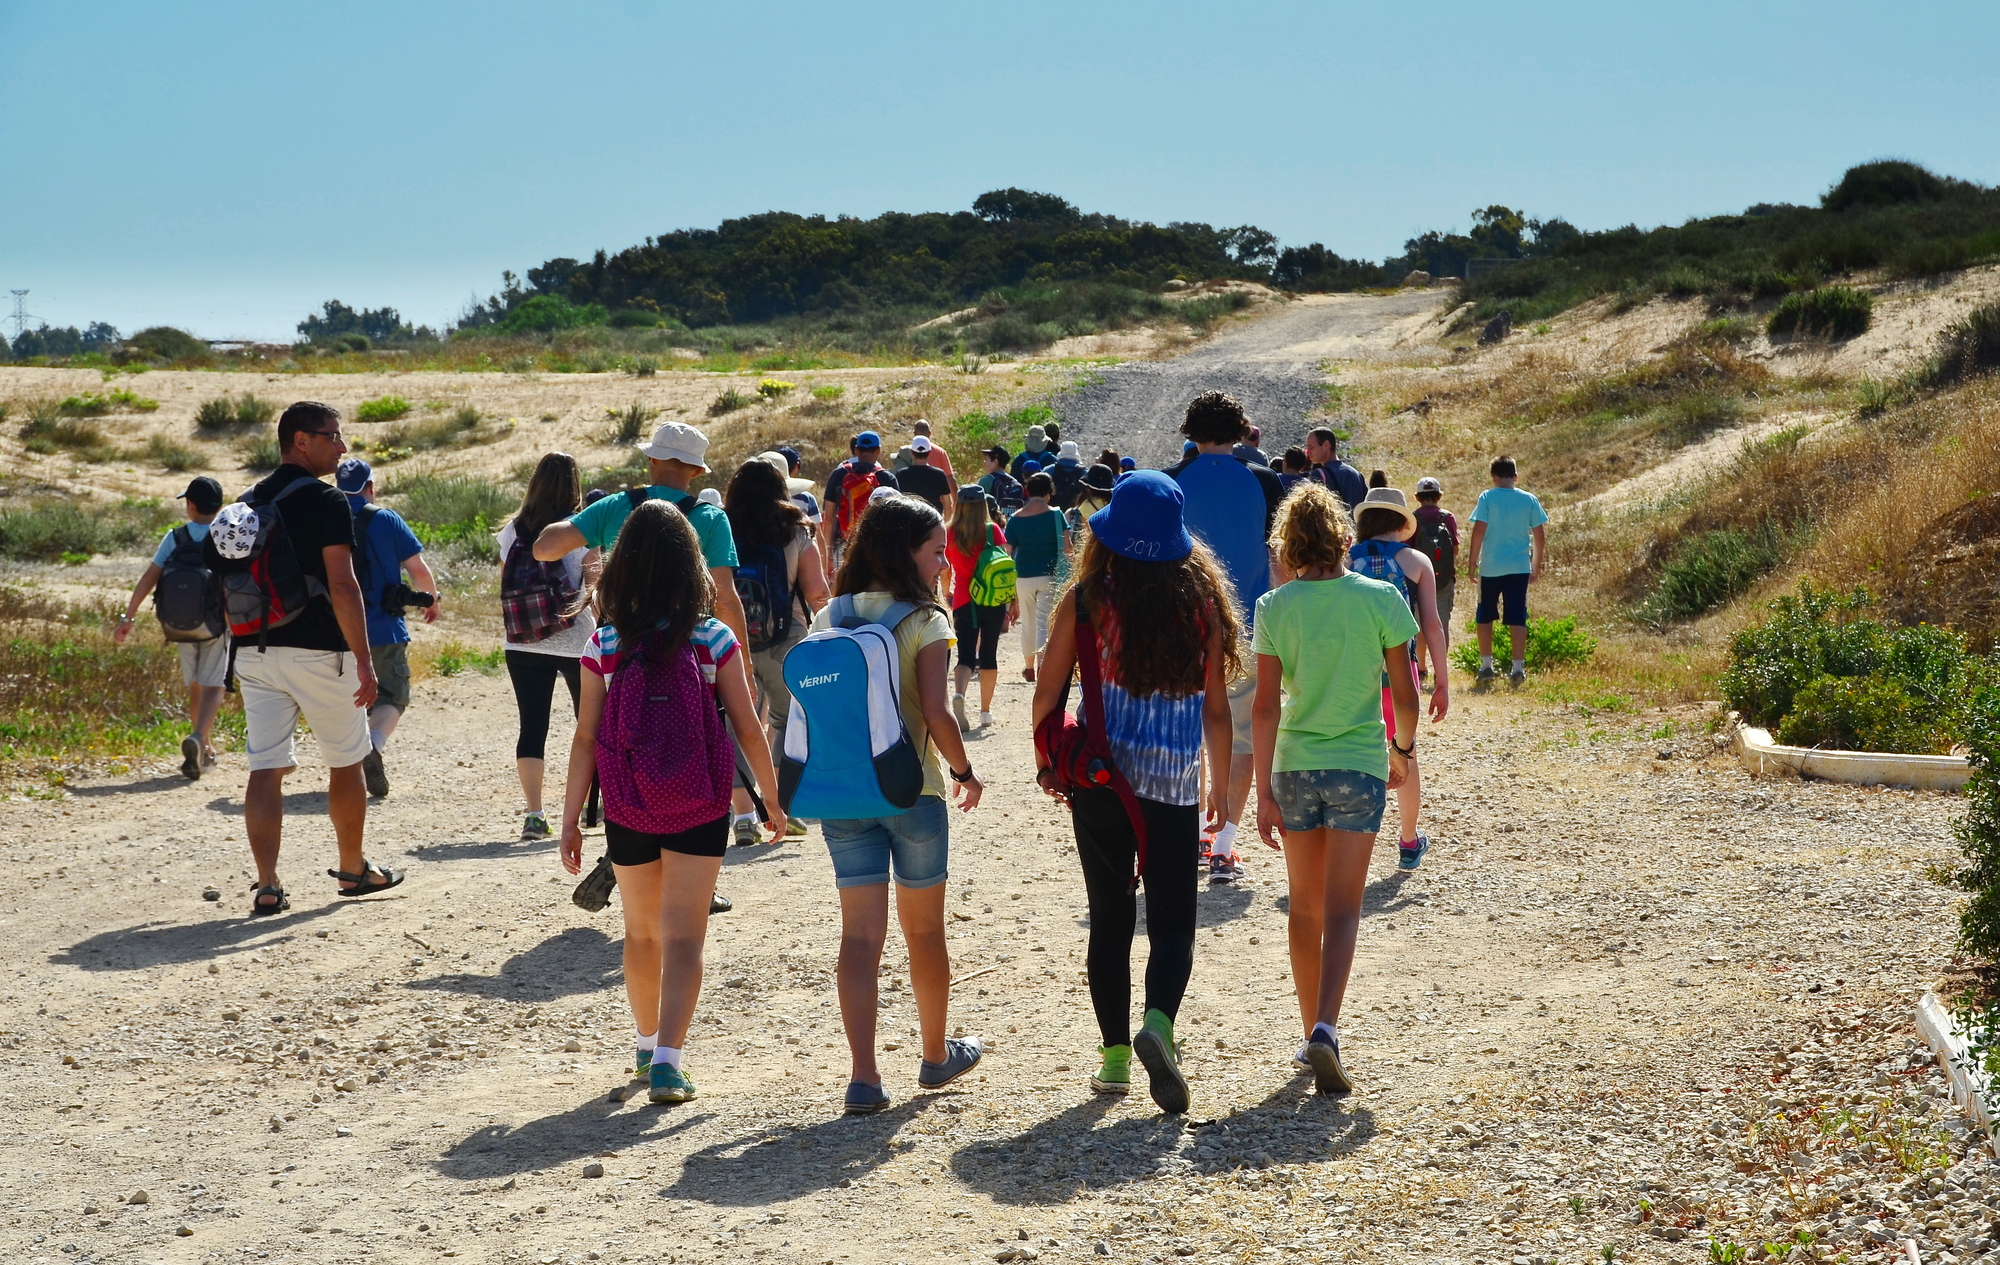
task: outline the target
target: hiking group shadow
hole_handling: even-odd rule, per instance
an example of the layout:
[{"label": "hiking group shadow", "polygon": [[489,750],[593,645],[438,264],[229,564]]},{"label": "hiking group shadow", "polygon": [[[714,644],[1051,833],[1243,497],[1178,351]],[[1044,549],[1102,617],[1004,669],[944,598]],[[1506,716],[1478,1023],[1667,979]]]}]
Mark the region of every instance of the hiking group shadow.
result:
[{"label": "hiking group shadow", "polygon": [[493,975],[462,973],[433,976],[410,981],[405,987],[420,991],[437,991],[499,999],[512,998],[518,991],[529,988],[566,995],[623,989],[622,939],[612,938],[598,927],[570,927],[506,959]]},{"label": "hiking group shadow", "polygon": [[953,1154],[950,1167],[960,1181],[1004,1204],[1042,1204],[1070,1200],[1085,1190],[1139,1182],[1165,1172],[1208,1177],[1239,1170],[1327,1159],[1332,1153],[1366,1143],[1377,1134],[1372,1110],[1315,1093],[1310,1079],[1302,1074],[1255,1106],[1225,1118],[1199,1123],[1159,1114],[1125,1115],[1108,1124],[1102,1123],[1115,1101],[1102,1096],[1079,1104],[1012,1137],[973,1142]]},{"label": "hiking group shadow", "polygon": [[241,891],[242,913],[193,923],[149,923],[98,932],[48,956],[47,962],[92,971],[120,971],[218,960],[231,954],[279,948],[304,933],[306,925],[337,914],[342,909],[401,897],[401,893],[377,898],[329,899],[325,906],[294,910],[274,917],[250,917],[251,894],[245,889]]},{"label": "hiking group shadow", "polygon": [[691,1199],[719,1206],[753,1206],[791,1199],[858,1180],[917,1143],[895,1141],[895,1134],[941,1100],[937,1094],[905,1099],[874,1115],[837,1116],[808,1125],[763,1127],[693,1152],[684,1159],[680,1178],[659,1192],[664,1197]]},{"label": "hiking group shadow", "polygon": [[665,1141],[712,1118],[710,1114],[681,1115],[659,1110],[629,1111],[603,1093],[569,1110],[515,1127],[498,1124],[482,1127],[447,1150],[435,1164],[440,1175],[462,1181],[475,1181],[542,1169],[609,1150]]}]

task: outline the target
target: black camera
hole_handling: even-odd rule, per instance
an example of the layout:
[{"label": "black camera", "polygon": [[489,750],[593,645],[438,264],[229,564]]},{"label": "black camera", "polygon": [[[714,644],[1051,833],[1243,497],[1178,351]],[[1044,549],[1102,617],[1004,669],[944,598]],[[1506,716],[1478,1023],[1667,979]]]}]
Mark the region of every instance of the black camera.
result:
[{"label": "black camera", "polygon": [[387,586],[383,592],[380,606],[385,613],[395,617],[403,616],[411,607],[428,608],[435,604],[438,596],[434,593],[415,590],[405,584],[398,582]]}]

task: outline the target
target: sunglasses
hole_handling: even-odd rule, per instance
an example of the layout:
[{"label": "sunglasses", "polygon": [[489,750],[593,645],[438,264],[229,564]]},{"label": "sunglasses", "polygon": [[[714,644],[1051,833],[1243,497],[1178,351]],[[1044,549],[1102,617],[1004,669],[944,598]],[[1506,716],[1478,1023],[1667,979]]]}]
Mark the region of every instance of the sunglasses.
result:
[{"label": "sunglasses", "polygon": [[333,439],[338,440],[343,438],[342,432],[337,429],[330,431],[323,431],[311,430],[300,432],[304,434]]}]

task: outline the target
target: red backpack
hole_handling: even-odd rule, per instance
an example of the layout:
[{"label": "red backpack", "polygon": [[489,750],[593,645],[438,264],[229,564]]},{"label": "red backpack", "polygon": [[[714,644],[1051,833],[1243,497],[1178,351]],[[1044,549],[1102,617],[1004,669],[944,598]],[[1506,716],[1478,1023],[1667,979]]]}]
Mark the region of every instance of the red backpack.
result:
[{"label": "red backpack", "polygon": [[838,532],[844,539],[852,530],[852,526],[866,509],[873,492],[879,487],[890,486],[883,478],[883,470],[878,464],[863,473],[854,460],[841,464],[846,473],[840,487],[835,508]]},{"label": "red backpack", "polygon": [[1099,646],[1094,628],[1079,602],[1074,620],[1077,665],[1083,688],[1084,720],[1080,723],[1068,707],[1069,683],[1065,681],[1060,705],[1043,719],[1033,735],[1038,767],[1037,781],[1059,792],[1067,803],[1068,793],[1080,789],[1109,789],[1119,796],[1135,835],[1135,873],[1131,883],[1135,892],[1146,871],[1148,856],[1148,829],[1134,789],[1114,763],[1104,711]]},{"label": "red backpack", "polygon": [[670,649],[659,646],[657,637],[645,637],[624,650],[610,682],[597,737],[596,764],[606,818],[628,829],[657,834],[675,833],[716,820],[730,810],[736,768],[736,749],[703,670],[714,662],[707,648],[690,640]]}]

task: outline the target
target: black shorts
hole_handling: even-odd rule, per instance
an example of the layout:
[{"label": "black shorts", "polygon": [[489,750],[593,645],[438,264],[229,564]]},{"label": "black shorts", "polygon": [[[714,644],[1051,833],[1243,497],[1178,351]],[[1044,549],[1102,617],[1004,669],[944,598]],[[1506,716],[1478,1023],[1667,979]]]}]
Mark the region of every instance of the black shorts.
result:
[{"label": "black shorts", "polygon": [[997,649],[1005,624],[1008,606],[982,606],[969,602],[955,609],[953,615],[957,646],[957,667],[997,670]]},{"label": "black shorts", "polygon": [[649,864],[660,859],[663,850],[685,855],[721,858],[726,855],[733,813],[726,812],[714,821],[674,833],[660,834],[629,829],[607,819],[605,836],[610,859],[615,865],[634,866]]},{"label": "black shorts", "polygon": [[1530,578],[1526,572],[1497,576],[1481,575],[1480,580],[1481,591],[1474,622],[1481,624],[1491,624],[1499,616],[1505,626],[1525,627],[1527,620],[1527,601]]}]

